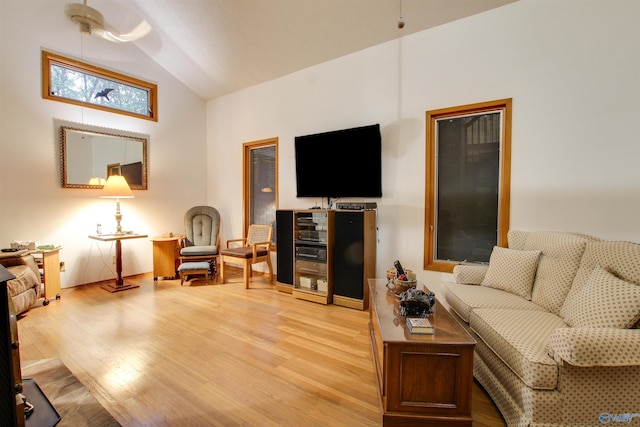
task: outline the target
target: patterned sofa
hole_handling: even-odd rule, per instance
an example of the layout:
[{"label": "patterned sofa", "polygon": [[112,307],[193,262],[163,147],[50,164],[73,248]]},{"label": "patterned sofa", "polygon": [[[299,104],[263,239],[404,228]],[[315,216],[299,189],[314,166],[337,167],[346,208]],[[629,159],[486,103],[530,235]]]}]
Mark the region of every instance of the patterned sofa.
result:
[{"label": "patterned sofa", "polygon": [[444,283],[445,297],[453,312],[477,340],[474,362],[474,375],[492,397],[509,426],[580,426],[627,423],[640,426],[640,244],[620,241],[607,241],[583,234],[560,232],[530,232],[511,230],[508,236],[509,248],[494,248],[488,265],[461,264],[454,268],[454,282]]},{"label": "patterned sofa", "polygon": [[40,273],[37,265],[32,255],[30,255],[26,249],[18,252],[0,253],[0,264],[7,268],[16,278],[8,281],[7,284],[13,303],[16,314],[20,314],[30,308],[41,297],[41,288]]}]

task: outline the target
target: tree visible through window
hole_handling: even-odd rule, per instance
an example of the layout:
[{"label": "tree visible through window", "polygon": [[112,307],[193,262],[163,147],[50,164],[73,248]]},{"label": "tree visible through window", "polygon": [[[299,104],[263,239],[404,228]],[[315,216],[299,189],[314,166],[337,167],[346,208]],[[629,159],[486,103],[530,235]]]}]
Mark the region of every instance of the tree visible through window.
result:
[{"label": "tree visible through window", "polygon": [[157,114],[156,85],[64,57],[43,51],[43,98],[50,99],[120,113],[157,121]]},{"label": "tree visible through window", "polygon": [[475,262],[488,262],[493,247],[506,245],[509,217],[511,100],[509,99],[427,112],[427,160],[425,230],[425,269],[450,272],[456,264],[462,261]]}]

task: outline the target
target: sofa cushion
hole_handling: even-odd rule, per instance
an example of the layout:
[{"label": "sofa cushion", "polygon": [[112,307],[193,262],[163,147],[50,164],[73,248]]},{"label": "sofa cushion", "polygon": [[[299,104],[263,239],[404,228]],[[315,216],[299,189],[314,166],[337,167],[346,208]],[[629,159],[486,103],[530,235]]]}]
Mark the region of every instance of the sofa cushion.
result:
[{"label": "sofa cushion", "polygon": [[31,268],[26,265],[18,265],[9,267],[9,271],[16,277],[6,282],[11,297],[14,297],[26,291],[34,288],[40,284],[40,280],[35,275]]},{"label": "sofa cushion", "polygon": [[481,286],[444,282],[446,293],[446,300],[450,306],[461,319],[468,323],[471,311],[476,308],[508,308],[537,311],[544,311],[544,308],[514,294],[497,289]]},{"label": "sofa cushion", "polygon": [[508,247],[512,249],[520,250],[524,250],[524,246],[528,235],[530,232],[519,230],[509,230],[507,236]]},{"label": "sofa cushion", "polygon": [[560,311],[560,315],[565,319],[568,314],[567,308],[580,292],[587,282],[593,270],[598,266],[600,266],[618,278],[622,280],[640,285],[640,244],[636,243],[620,241],[595,241],[586,243],[584,254],[572,285],[565,302]]},{"label": "sofa cushion", "polygon": [[188,246],[181,249],[180,255],[185,256],[210,256],[218,254],[218,250],[217,246]]},{"label": "sofa cushion", "polygon": [[531,296],[532,288],[538,262],[540,255],[540,251],[528,251],[503,248],[495,246],[490,257],[489,268],[482,282],[482,285],[506,291],[530,300]]},{"label": "sofa cushion", "polygon": [[586,283],[575,297],[567,304],[565,322],[572,327],[591,327],[628,329],[640,319],[640,286],[618,278],[601,267],[596,266]]},{"label": "sofa cushion", "polygon": [[34,272],[30,265],[14,265],[7,268],[16,277],[6,282],[13,304],[16,314],[20,314],[25,311],[36,302],[40,295],[40,279]]},{"label": "sofa cushion", "polygon": [[[637,370],[640,363],[640,332],[632,329],[604,328],[558,328],[550,335],[550,355],[559,363],[565,362],[574,366],[585,367],[632,367]],[[615,381],[619,380],[621,376],[615,375]]]},{"label": "sofa cushion", "polygon": [[551,232],[535,232],[528,235],[524,246],[525,250],[538,250],[542,251],[537,270],[531,298],[533,302],[546,308],[551,313],[558,314],[565,300],[580,264],[587,240],[586,238],[571,233]]},{"label": "sofa cushion", "polygon": [[555,390],[558,380],[558,367],[555,361],[549,355],[549,338],[555,329],[567,327],[566,323],[558,316],[545,311],[536,311],[505,309],[474,309],[470,316],[470,327],[487,346],[528,386],[534,389],[547,390]]},{"label": "sofa cushion", "polygon": [[453,267],[453,276],[456,283],[467,284],[480,285],[484,279],[485,276],[488,269],[488,265],[484,264],[480,265],[460,264]]},{"label": "sofa cushion", "polygon": [[39,278],[40,274],[38,266],[32,254],[27,250],[21,250],[16,252],[0,253],[0,264],[7,268],[14,266],[25,265],[31,268],[34,273],[35,277]]}]

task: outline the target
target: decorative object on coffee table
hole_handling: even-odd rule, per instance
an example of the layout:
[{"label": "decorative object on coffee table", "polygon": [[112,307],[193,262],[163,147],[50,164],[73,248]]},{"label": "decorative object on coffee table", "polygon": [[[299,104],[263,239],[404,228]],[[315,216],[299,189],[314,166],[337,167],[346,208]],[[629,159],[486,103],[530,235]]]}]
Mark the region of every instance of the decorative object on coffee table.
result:
[{"label": "decorative object on coffee table", "polygon": [[391,290],[398,296],[408,290],[416,287],[418,281],[414,279],[412,280],[403,280],[393,279],[387,282],[387,287]]},{"label": "decorative object on coffee table", "polygon": [[432,314],[435,309],[435,294],[430,291],[426,292],[413,288],[412,288],[405,291],[400,294],[400,314],[403,316],[422,317],[426,317]]},{"label": "decorative object on coffee table", "polygon": [[387,287],[395,293],[395,295],[399,297],[402,293],[412,288],[415,288],[417,284],[416,275],[408,269],[404,269],[399,260],[394,261],[394,267],[387,270],[386,274],[388,279]]}]

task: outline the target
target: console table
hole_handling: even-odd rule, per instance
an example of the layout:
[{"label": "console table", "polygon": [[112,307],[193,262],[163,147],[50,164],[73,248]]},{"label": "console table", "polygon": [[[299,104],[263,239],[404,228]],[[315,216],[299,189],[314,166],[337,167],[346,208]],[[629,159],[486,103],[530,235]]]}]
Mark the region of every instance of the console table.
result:
[{"label": "console table", "polygon": [[[435,313],[429,317],[435,328],[435,335],[412,334],[407,330],[405,317],[399,315],[399,300],[386,286],[387,281],[383,279],[369,279],[370,313],[370,335],[382,406],[384,426],[472,426],[471,401],[473,378],[473,356],[475,341],[440,303],[436,302]],[[425,287],[419,283],[419,289]]]},{"label": "console table", "polygon": [[88,238],[101,241],[115,241],[116,245],[116,270],[117,276],[115,280],[115,285],[109,283],[101,285],[102,288],[110,292],[116,292],[139,287],[140,286],[124,283],[122,276],[122,253],[121,244],[122,240],[126,240],[140,238],[144,238],[148,237],[147,235],[135,234],[103,234],[99,235],[89,235]]}]

